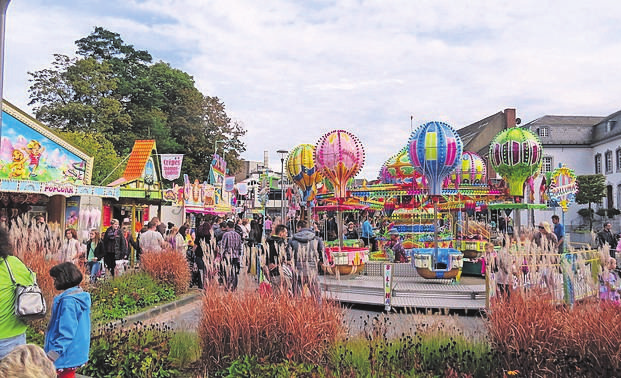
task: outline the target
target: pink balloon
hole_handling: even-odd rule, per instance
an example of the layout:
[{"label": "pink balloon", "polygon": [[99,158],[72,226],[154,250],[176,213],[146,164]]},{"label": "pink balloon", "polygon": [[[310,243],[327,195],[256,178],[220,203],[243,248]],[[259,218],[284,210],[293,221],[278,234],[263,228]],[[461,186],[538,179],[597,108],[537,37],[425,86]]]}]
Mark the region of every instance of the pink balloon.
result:
[{"label": "pink balloon", "polygon": [[316,166],[333,185],[335,189],[335,198],[346,197],[346,189],[347,181],[358,173],[362,168],[364,164],[365,156],[364,148],[361,142],[355,135],[343,130],[335,130],[326,134],[319,139],[315,152],[315,158]]}]

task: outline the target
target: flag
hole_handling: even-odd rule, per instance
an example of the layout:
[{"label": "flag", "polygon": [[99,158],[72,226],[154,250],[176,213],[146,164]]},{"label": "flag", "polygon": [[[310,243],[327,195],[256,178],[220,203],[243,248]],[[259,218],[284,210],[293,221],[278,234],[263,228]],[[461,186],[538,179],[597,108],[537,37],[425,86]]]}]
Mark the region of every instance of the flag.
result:
[{"label": "flag", "polygon": [[226,176],[224,182],[224,190],[227,192],[231,192],[234,190],[235,184],[235,176]]}]

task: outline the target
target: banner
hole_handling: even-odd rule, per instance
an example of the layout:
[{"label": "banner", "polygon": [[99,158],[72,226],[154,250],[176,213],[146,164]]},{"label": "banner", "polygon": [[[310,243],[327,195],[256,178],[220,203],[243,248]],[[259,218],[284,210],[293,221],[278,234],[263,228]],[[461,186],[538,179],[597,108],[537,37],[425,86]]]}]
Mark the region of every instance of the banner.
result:
[{"label": "banner", "polygon": [[235,182],[235,176],[226,176],[225,179],[224,184],[224,188],[226,192],[231,192],[234,190]]},{"label": "banner", "polygon": [[182,166],[183,154],[161,154],[162,173],[162,177],[167,180],[174,180],[180,177],[181,167]]},{"label": "banner", "polygon": [[238,194],[242,196],[244,196],[248,194],[248,187],[247,183],[238,183],[237,186]]}]

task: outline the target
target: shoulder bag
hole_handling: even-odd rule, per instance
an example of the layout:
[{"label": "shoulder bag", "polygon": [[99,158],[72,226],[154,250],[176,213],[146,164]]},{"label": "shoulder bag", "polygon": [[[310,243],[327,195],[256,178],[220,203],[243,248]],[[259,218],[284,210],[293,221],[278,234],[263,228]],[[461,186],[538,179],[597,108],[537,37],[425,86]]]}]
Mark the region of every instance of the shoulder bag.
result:
[{"label": "shoulder bag", "polygon": [[16,283],[10,267],[6,258],[4,259],[11,279],[15,287],[15,300],[14,305],[15,315],[22,320],[30,320],[39,319],[45,317],[47,308],[46,303],[40,288],[37,284],[33,272],[26,266],[33,278],[34,284],[26,286]]}]

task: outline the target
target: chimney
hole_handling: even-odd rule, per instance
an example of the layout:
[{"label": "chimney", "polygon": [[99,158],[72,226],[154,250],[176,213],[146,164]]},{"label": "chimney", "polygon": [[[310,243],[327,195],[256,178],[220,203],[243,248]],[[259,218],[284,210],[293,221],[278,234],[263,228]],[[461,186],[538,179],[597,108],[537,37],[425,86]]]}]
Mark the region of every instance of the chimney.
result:
[{"label": "chimney", "polygon": [[508,108],[504,110],[506,129],[516,127],[516,109],[512,108]]},{"label": "chimney", "polygon": [[264,157],[263,166],[267,168],[269,167],[269,152],[266,150],[264,150]]}]

